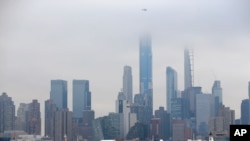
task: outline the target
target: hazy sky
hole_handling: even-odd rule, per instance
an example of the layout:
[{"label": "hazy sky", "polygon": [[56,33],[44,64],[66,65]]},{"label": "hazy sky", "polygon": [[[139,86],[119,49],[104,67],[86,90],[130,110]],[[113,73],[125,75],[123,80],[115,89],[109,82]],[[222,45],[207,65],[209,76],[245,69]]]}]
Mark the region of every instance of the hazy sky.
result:
[{"label": "hazy sky", "polygon": [[[86,79],[90,81],[90,89],[92,93],[92,109],[96,111],[96,116],[102,116],[115,111],[115,101],[122,85],[123,66],[128,65],[132,67],[134,94],[139,92],[139,36],[146,32],[151,34],[152,38],[154,109],[166,105],[166,77],[165,73],[167,65],[173,67],[178,73],[178,88],[183,91],[184,49],[187,46],[194,49],[194,82],[196,86],[202,86],[203,92],[210,93],[214,79],[220,80],[223,90],[223,103],[236,111],[236,117],[240,118],[240,101],[248,97],[248,81],[250,81],[250,6],[249,0],[188,0],[184,1],[178,0],[119,0],[59,1],[55,0],[25,1],[13,1],[1,0],[0,6],[0,93],[5,92],[13,98],[17,109],[20,102],[30,102],[34,99],[38,99],[41,104],[41,110],[44,111],[44,100],[49,99],[50,87],[50,80],[55,79],[68,80],[68,105],[72,110],[72,79]],[[143,11],[144,7],[148,11]]]}]

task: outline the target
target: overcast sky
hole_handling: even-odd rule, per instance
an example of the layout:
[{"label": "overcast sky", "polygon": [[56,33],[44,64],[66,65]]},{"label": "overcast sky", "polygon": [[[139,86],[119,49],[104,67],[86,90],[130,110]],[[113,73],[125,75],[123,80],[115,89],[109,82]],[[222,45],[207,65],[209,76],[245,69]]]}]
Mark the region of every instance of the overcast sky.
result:
[{"label": "overcast sky", "polygon": [[144,33],[150,33],[152,37],[154,109],[166,105],[166,67],[171,66],[178,72],[178,84],[179,90],[183,90],[184,76],[184,48],[188,47],[194,49],[194,84],[202,87],[204,93],[211,93],[211,88],[214,80],[220,80],[223,90],[223,103],[236,111],[236,118],[240,118],[240,101],[248,97],[248,82],[250,78],[250,5],[249,0],[209,0],[205,1],[195,0],[178,1],[174,0],[122,0],[56,1],[43,0],[37,1],[15,1],[9,2],[1,0],[0,5],[0,93],[5,92],[13,98],[17,109],[21,101],[27,103],[37,98],[41,104],[41,111],[44,112],[44,101],[49,99],[50,87],[50,80],[55,79],[68,80],[68,105],[72,110],[72,79],[86,79],[90,81],[90,89],[92,93],[92,109],[96,111],[96,117],[102,116],[115,111],[115,101],[122,85],[123,66],[128,65],[132,67],[134,93],[139,93],[139,37]]}]

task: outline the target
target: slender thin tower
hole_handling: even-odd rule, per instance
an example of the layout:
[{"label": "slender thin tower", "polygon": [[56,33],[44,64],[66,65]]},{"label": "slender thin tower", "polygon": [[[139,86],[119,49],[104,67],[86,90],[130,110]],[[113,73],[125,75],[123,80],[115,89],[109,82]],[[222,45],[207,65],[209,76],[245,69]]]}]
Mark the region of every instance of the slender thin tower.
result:
[{"label": "slender thin tower", "polygon": [[187,89],[194,86],[193,85],[194,80],[192,76],[193,76],[193,64],[194,66],[193,61],[193,51],[186,48],[184,51],[184,83],[185,89]]}]

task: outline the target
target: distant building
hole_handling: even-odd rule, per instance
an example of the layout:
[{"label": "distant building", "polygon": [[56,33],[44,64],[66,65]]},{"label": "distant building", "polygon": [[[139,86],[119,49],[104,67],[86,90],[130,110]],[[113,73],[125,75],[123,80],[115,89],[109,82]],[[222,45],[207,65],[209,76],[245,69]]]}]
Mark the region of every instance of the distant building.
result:
[{"label": "distant building", "polygon": [[182,120],[178,120],[174,119],[172,122],[173,130],[172,141],[187,141],[187,139],[192,139],[192,137],[193,133],[191,128],[187,126],[187,125],[186,121]]},{"label": "distant building", "polygon": [[0,95],[0,133],[2,133],[7,130],[14,130],[15,126],[15,107],[14,102],[13,102],[11,97],[7,97],[9,96],[5,93],[2,93],[1,97]]},{"label": "distant building", "polygon": [[164,107],[159,107],[159,109],[157,110],[155,110],[155,118],[160,119],[159,122],[159,139],[168,140],[170,139],[172,132],[171,133],[172,127],[171,129],[172,125],[172,120],[170,115],[166,110],[165,112]]},{"label": "distant building", "polygon": [[202,87],[201,87],[195,86],[197,87],[190,87],[186,89],[182,92],[183,108],[183,118],[185,119],[189,119],[193,117],[195,117],[196,113],[195,114],[196,106],[196,95],[198,94],[202,94]]},{"label": "distant building", "polygon": [[51,80],[51,86],[50,95],[50,99],[53,100],[58,108],[59,109],[65,109],[69,108],[67,106],[67,81],[63,80]]},{"label": "distant building", "polygon": [[193,87],[193,79],[192,74],[191,59],[191,54],[190,50],[186,49],[184,51],[184,90],[185,90],[189,88]]},{"label": "distant building", "polygon": [[161,139],[160,134],[160,126],[161,122],[160,124],[161,119],[159,118],[152,118],[151,121],[151,133],[152,139],[157,140]]},{"label": "distant building", "polygon": [[116,113],[119,113],[121,117],[120,122],[121,122],[120,125],[120,134],[122,138],[126,138],[126,137],[128,133],[130,128],[135,124],[137,120],[136,121],[137,117],[136,119],[136,113],[132,113],[131,110],[131,106],[132,104],[127,101],[125,96],[123,92],[119,92],[116,102]]},{"label": "distant building", "polygon": [[17,111],[16,123],[15,123],[16,125],[15,129],[18,130],[28,131],[25,129],[27,129],[26,127],[27,123],[26,118],[27,117],[26,112],[27,112],[29,108],[29,104],[24,103],[20,103],[20,104]]},{"label": "distant building", "polygon": [[171,117],[174,119],[183,119],[183,108],[184,110],[183,103],[183,98],[174,98],[176,99],[172,99],[171,102]]},{"label": "distant building", "polygon": [[151,119],[153,114],[153,92],[152,73],[152,54],[151,43],[151,39],[150,35],[145,35],[140,38],[140,51],[139,55],[140,55],[139,59],[140,69],[139,68],[140,74],[139,73],[140,77],[140,94],[142,94],[144,98],[144,105],[145,109],[144,111],[145,123],[150,124]]},{"label": "distant building", "polygon": [[220,84],[221,84],[219,80],[218,80],[214,81],[214,83],[212,89],[212,94],[214,98],[214,107],[213,111],[215,112],[211,113],[214,115],[212,116],[218,116],[218,110],[223,103],[222,102],[222,89]]},{"label": "distant building", "polygon": [[250,99],[244,99],[243,101],[242,99],[241,108],[241,124],[250,124]]},{"label": "distant building", "polygon": [[93,128],[92,123],[95,118],[95,112],[92,110],[84,110],[83,113],[82,123],[79,127],[79,136],[80,134],[83,138],[84,139],[89,140],[93,140],[94,138]]},{"label": "distant building", "polygon": [[209,120],[211,116],[212,107],[212,103],[213,99],[211,98],[213,98],[211,94],[197,94],[196,97],[196,130],[197,134],[202,136],[204,137],[208,135],[210,133],[209,128]]},{"label": "distant building", "polygon": [[127,101],[130,103],[133,103],[133,85],[132,72],[132,68],[129,66],[124,66],[123,79],[123,92]]},{"label": "distant building", "polygon": [[144,96],[141,94],[136,94],[134,97],[134,103],[132,107],[131,106],[131,111],[132,113],[136,113],[137,117],[137,121],[142,123],[146,123],[146,119],[147,120],[145,116],[144,115],[145,111],[144,113],[145,109],[144,102]]},{"label": "distant building", "polygon": [[177,83],[177,75],[176,71],[172,68],[171,67],[167,67],[166,70],[166,93],[167,91],[166,96],[166,100],[167,104],[166,102],[167,111],[170,113],[172,113],[172,100],[175,100],[177,97],[177,88],[178,90]]},{"label": "distant building", "polygon": [[209,128],[210,132],[214,135],[215,139],[215,140],[224,139],[228,138],[229,137],[229,133],[230,125],[235,124],[235,114],[234,110],[232,110],[228,107],[226,107],[223,105],[222,104],[219,110],[218,116],[214,117],[211,117],[209,123]]},{"label": "distant building", "polygon": [[94,137],[93,141],[99,141],[104,139],[103,130],[102,131],[102,126],[101,122],[103,118],[101,116],[100,118],[94,119],[92,123]]},{"label": "distant building", "polygon": [[73,80],[73,117],[76,118],[82,118],[82,114],[84,110],[91,110],[91,93],[89,89],[89,81],[87,80]]},{"label": "distant building", "polygon": [[66,137],[68,141],[71,141],[72,139],[72,112],[71,112],[66,109],[62,109],[60,110],[55,112],[55,118],[54,123],[55,121],[54,128],[55,136],[53,141],[60,141],[64,140],[65,136]]},{"label": "distant building", "polygon": [[29,105],[28,111],[26,112],[27,116],[27,132],[28,134],[41,135],[41,120],[40,103],[39,104],[38,100],[33,100]]},{"label": "distant building", "polygon": [[55,122],[55,113],[57,110],[56,104],[55,104],[53,100],[46,100],[45,103],[45,136],[51,137],[53,139],[55,135],[54,132],[55,125],[53,124],[55,124],[54,120]]}]

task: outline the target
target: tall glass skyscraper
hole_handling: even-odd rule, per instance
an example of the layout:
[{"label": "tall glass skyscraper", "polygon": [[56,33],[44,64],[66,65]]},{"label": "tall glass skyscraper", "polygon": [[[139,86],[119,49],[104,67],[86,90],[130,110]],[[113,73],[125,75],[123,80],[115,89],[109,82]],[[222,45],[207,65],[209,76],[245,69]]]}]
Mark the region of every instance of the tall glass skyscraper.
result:
[{"label": "tall glass skyscraper", "polygon": [[129,66],[124,66],[123,79],[123,92],[126,98],[126,99],[129,103],[133,103],[133,94],[132,79],[132,68]]},{"label": "tall glass skyscraper", "polygon": [[221,84],[219,80],[215,80],[217,81],[214,81],[214,83],[212,87],[212,94],[214,98],[214,116],[218,116],[219,109],[223,103],[222,102],[222,89],[220,84]]},{"label": "tall glass skyscraper", "polygon": [[151,37],[149,35],[145,35],[141,37],[140,42],[140,93],[143,94],[152,94],[152,56],[151,41]]},{"label": "tall glass skyscraper", "polygon": [[149,123],[152,117],[153,113],[153,93],[152,74],[152,55],[151,42],[151,38],[149,35],[145,35],[140,38],[140,92],[144,97],[145,114],[146,120],[145,122]]},{"label": "tall glass skyscraper", "polygon": [[87,80],[73,80],[73,117],[76,118],[82,118],[84,109],[85,110],[91,110],[91,92],[89,90],[89,81]]},{"label": "tall glass skyscraper", "polygon": [[166,90],[167,94],[166,99],[167,97],[166,101],[167,101],[166,107],[167,105],[167,110],[170,114],[171,112],[171,106],[172,108],[171,103],[172,103],[171,101],[177,98],[177,75],[176,71],[172,68],[171,67],[167,67],[166,70],[166,78],[167,76],[166,81],[167,81],[166,86]]},{"label": "tall glass skyscraper", "polygon": [[184,52],[184,83],[185,89],[187,89],[193,86],[192,70],[191,65],[190,53],[188,49],[185,49]]},{"label": "tall glass skyscraper", "polygon": [[51,80],[51,84],[50,99],[54,101],[58,109],[65,109],[69,108],[67,106],[67,81],[63,80]]}]

